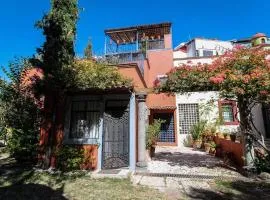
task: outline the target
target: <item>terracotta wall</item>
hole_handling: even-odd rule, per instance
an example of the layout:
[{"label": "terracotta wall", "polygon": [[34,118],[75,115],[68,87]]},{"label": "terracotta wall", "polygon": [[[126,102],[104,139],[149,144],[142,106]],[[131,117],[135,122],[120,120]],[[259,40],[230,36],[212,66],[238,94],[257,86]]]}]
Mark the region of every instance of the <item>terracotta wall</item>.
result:
[{"label": "terracotta wall", "polygon": [[82,169],[88,169],[93,170],[97,168],[98,158],[98,145],[83,145],[82,147],[84,148],[85,154],[85,161],[82,166]]},{"label": "terracotta wall", "polygon": [[[65,101],[64,103],[65,98],[60,101],[58,99],[57,104],[55,101],[51,96],[52,95],[47,95],[45,101],[45,106],[44,110],[45,116],[44,120],[41,126],[40,134],[39,149],[40,147],[39,154],[39,160],[48,163],[50,163],[50,167],[55,168],[57,164],[57,158],[55,154],[51,154],[50,160],[45,160],[45,155],[49,140],[49,134],[51,131],[52,137],[53,150],[58,150],[62,145],[63,141],[64,127],[64,119],[65,107],[64,109]],[[81,165],[82,169],[96,169],[98,161],[98,145],[75,145],[79,148],[84,148],[85,152],[85,162]],[[56,104],[56,112],[55,120],[54,125],[50,117],[53,109],[53,104]]]},{"label": "terracotta wall", "polygon": [[172,48],[172,35],[170,34],[166,34],[165,36],[164,34],[164,40],[166,50],[167,49]]},{"label": "terracotta wall", "polygon": [[154,86],[154,82],[156,79],[158,75],[164,75],[170,71],[173,67],[173,50],[171,49],[165,49],[163,50],[152,50],[147,52],[147,61],[143,64],[145,64],[144,69],[145,73],[144,76],[147,86],[151,88],[152,87]]},{"label": "terracotta wall", "polygon": [[176,106],[175,97],[174,95],[170,95],[162,93],[160,94],[148,94],[146,101],[148,108],[158,109],[159,108],[175,108]]},{"label": "terracotta wall", "polygon": [[230,140],[223,139],[217,138],[215,138],[215,142],[220,145],[221,149],[223,153],[232,153],[233,157],[234,158],[229,158],[231,159],[240,167],[244,166],[243,153],[243,145],[241,143],[237,142],[233,142]]},{"label": "terracotta wall", "polygon": [[124,77],[132,80],[132,83],[134,87],[134,90],[137,91],[144,90],[142,89],[146,88],[146,85],[142,75],[141,75],[139,70],[137,64],[136,65],[132,65],[120,66],[118,68],[119,73]]}]

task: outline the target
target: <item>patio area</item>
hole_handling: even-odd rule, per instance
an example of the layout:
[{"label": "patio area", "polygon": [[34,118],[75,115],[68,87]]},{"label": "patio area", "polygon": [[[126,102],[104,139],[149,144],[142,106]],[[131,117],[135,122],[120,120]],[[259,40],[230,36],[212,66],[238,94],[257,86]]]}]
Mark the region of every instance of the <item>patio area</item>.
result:
[{"label": "patio area", "polygon": [[232,177],[242,177],[242,175],[237,172],[235,168],[224,163],[223,159],[218,158],[203,151],[197,150],[192,149],[194,148],[180,147],[182,148],[176,147],[157,147],[155,156],[152,160],[148,162],[147,173],[173,174],[178,175],[191,175],[189,176],[195,175],[219,177],[221,176]]}]

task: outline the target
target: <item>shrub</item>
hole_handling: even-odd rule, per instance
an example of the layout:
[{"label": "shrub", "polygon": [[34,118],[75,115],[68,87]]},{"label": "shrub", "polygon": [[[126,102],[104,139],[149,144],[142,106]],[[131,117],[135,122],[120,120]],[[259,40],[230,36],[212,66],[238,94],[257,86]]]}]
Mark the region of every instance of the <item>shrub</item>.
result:
[{"label": "shrub", "polygon": [[205,131],[207,122],[205,121],[199,121],[198,123],[193,125],[191,128],[190,132],[192,136],[193,141],[201,139],[203,132]]},{"label": "shrub", "polygon": [[35,99],[33,95],[31,95],[30,88],[22,84],[22,80],[26,77],[27,70],[31,69],[28,59],[17,59],[10,63],[9,68],[4,70],[5,73],[9,80],[10,81],[5,81],[0,78],[0,122],[0,126],[4,127],[7,135],[7,148],[10,152],[12,156],[19,160],[35,160],[37,153],[37,146],[39,134],[39,116],[40,110],[36,103]]},{"label": "shrub", "polygon": [[156,142],[158,139],[160,135],[160,131],[162,123],[166,122],[165,121],[160,119],[155,119],[153,123],[149,125],[146,134],[147,132],[146,139],[146,148],[148,149],[152,146],[156,144]]},{"label": "shrub", "polygon": [[270,157],[268,154],[266,155],[257,156],[254,163],[255,163],[255,166],[258,173],[265,172],[270,173]]},{"label": "shrub", "polygon": [[56,153],[57,158],[57,162],[56,164],[58,169],[62,170],[63,171],[67,171],[76,170],[80,169],[84,161],[84,149],[78,148],[74,146],[65,145],[59,149]]}]

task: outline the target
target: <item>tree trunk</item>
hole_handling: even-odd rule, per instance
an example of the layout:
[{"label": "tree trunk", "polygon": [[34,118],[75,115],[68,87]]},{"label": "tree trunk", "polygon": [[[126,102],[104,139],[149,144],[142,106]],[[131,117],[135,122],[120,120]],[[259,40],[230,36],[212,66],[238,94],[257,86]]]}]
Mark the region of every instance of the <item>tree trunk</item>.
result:
[{"label": "tree trunk", "polygon": [[242,96],[239,96],[238,99],[238,104],[240,116],[240,126],[242,137],[243,146],[244,150],[244,162],[246,167],[252,167],[254,164],[254,150],[253,141],[251,136],[252,132],[252,128],[250,123],[249,120],[249,116],[251,111],[249,108],[249,101],[246,97]]}]

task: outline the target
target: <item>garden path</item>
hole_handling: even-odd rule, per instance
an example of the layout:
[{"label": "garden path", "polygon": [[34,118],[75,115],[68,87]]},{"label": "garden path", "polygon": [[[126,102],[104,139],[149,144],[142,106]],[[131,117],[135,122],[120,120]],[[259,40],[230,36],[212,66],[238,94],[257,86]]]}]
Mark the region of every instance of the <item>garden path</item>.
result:
[{"label": "garden path", "polygon": [[155,156],[152,160],[148,162],[147,171],[149,173],[159,173],[172,174],[195,175],[220,176],[233,177],[241,177],[241,174],[236,171],[236,168],[226,165],[225,165],[223,160],[207,153],[203,151],[195,150],[193,148],[181,147],[157,147]]}]

